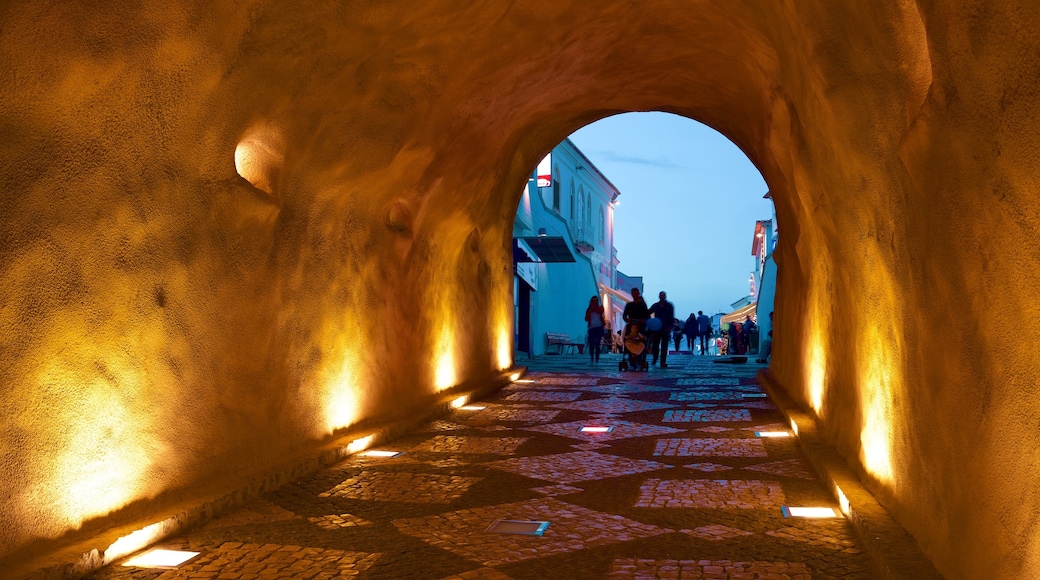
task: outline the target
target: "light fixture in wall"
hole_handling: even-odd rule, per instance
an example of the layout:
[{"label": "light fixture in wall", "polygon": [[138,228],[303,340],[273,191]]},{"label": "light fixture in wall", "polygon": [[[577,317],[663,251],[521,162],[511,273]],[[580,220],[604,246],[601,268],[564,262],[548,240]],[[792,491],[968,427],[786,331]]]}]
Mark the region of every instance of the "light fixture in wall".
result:
[{"label": "light fixture in wall", "polygon": [[546,228],[539,228],[538,231],[538,237],[545,237],[547,236],[547,232]]},{"label": "light fixture in wall", "polygon": [[757,431],[754,433],[756,437],[765,438],[783,438],[790,437],[791,433],[787,431]]},{"label": "light fixture in wall", "polygon": [[360,454],[363,456],[371,457],[375,457],[390,458],[400,456],[405,452],[386,450],[369,450]]},{"label": "light fixture in wall", "polygon": [[463,395],[451,401],[450,407],[455,408],[460,408],[464,406],[468,403],[469,399],[469,395]]},{"label": "light fixture in wall", "polygon": [[782,506],[781,511],[784,518],[795,517],[813,519],[818,519],[835,518],[839,517],[838,513],[832,507],[804,507]]},{"label": "light fixture in wall", "polygon": [[200,555],[200,552],[161,549],[152,549],[134,556],[121,564],[123,566],[145,568],[174,569],[187,563]]}]

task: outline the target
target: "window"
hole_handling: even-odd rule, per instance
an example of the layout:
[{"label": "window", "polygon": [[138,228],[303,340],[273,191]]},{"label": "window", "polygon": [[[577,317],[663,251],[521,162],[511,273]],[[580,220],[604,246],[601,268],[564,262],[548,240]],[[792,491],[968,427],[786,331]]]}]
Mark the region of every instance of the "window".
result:
[{"label": "window", "polygon": [[598,228],[599,240],[601,243],[604,242],[605,218],[604,211],[602,206],[600,205],[598,215],[599,219]]},{"label": "window", "polygon": [[553,192],[553,207],[556,212],[559,213],[561,205],[561,196],[558,169],[554,169],[552,186]]},{"label": "window", "polygon": [[569,217],[572,222],[575,218],[575,206],[574,185],[573,178],[570,183],[569,194],[569,200],[570,212]]}]

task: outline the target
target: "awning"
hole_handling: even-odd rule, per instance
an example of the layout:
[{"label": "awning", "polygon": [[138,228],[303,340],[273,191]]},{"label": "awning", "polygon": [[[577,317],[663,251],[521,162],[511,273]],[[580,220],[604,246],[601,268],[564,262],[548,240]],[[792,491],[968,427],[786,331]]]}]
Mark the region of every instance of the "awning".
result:
[{"label": "awning", "polygon": [[600,284],[599,288],[602,293],[608,294],[616,298],[626,304],[632,302],[632,297],[629,293],[609,288]]},{"label": "awning", "polygon": [[[561,236],[537,236],[529,237],[514,238],[513,249],[515,262],[531,262],[536,261],[548,263],[553,262],[572,262],[576,261],[569,249],[565,239]],[[535,256],[529,256],[532,251]]]},{"label": "awning", "polygon": [[756,317],[757,303],[751,303],[732,312],[722,316],[720,323],[743,322],[747,316],[751,316],[753,321]]}]

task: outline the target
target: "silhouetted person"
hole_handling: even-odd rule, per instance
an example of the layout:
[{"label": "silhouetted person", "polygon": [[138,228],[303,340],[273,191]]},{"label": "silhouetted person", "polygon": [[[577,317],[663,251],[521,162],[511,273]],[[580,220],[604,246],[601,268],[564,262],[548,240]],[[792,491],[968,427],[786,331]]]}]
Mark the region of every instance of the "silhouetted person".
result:
[{"label": "silhouetted person", "polygon": [[605,316],[603,307],[600,305],[598,296],[594,296],[590,298],[589,305],[585,313],[585,319],[587,323],[587,340],[590,357],[590,362],[598,362],[600,358],[601,345],[604,332]]},{"label": "silhouetted person", "polygon": [[698,322],[695,314],[691,313],[689,317],[685,322],[682,329],[682,333],[686,335],[688,347],[691,353],[695,352],[696,340],[699,335],[700,335]]},{"label": "silhouetted person", "polygon": [[659,331],[655,332],[651,339],[653,351],[653,359],[652,364],[657,364],[658,356],[658,351],[660,354],[660,367],[665,368],[669,367],[666,363],[670,336],[674,318],[674,306],[666,300],[666,293],[662,290],[659,294],[659,301],[650,307],[649,311],[653,316],[661,321],[661,327]]},{"label": "silhouetted person", "polygon": [[711,334],[711,322],[709,318],[703,314],[703,311],[698,311],[698,315],[697,319],[698,325],[698,333],[700,337],[701,353],[703,355],[707,353],[707,348],[706,343]]}]

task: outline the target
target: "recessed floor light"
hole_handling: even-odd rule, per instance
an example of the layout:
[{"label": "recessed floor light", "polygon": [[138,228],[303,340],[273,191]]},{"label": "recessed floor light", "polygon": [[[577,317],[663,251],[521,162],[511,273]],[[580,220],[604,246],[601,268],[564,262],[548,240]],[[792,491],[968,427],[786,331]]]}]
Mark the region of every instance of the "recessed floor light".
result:
[{"label": "recessed floor light", "polygon": [[506,520],[504,519],[499,519],[492,523],[485,531],[485,533],[511,534],[518,535],[532,535],[541,536],[550,525],[549,521]]},{"label": "recessed floor light", "polygon": [[200,552],[160,549],[153,549],[134,556],[123,563],[122,566],[145,568],[173,569],[188,562],[198,556]]},{"label": "recessed floor light", "polygon": [[473,405],[466,405],[458,408],[461,410],[470,411],[477,411],[484,410],[487,406]]},{"label": "recessed floor light", "polygon": [[791,433],[787,431],[757,431],[754,433],[756,437],[765,438],[781,438],[790,437]]},{"label": "recessed floor light", "polygon": [[744,398],[766,398],[769,396],[765,393],[743,393],[741,396]]},{"label": "recessed floor light", "polygon": [[832,508],[828,507],[797,507],[781,506],[781,512],[785,518],[791,517],[814,518],[835,518],[839,517],[838,513]]},{"label": "recessed floor light", "polygon": [[535,380],[527,379],[517,379],[512,381],[512,382],[516,383],[529,384],[537,382]]},{"label": "recessed floor light", "polygon": [[385,450],[370,450],[362,453],[361,455],[365,456],[378,457],[395,457],[403,454],[404,452]]},{"label": "recessed floor light", "polygon": [[614,427],[612,426],[584,426],[579,429],[579,432],[588,433],[604,433],[611,432]]}]

